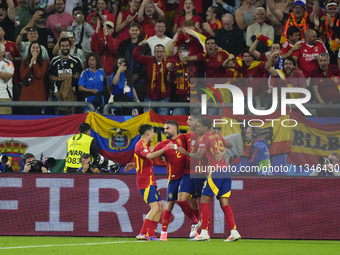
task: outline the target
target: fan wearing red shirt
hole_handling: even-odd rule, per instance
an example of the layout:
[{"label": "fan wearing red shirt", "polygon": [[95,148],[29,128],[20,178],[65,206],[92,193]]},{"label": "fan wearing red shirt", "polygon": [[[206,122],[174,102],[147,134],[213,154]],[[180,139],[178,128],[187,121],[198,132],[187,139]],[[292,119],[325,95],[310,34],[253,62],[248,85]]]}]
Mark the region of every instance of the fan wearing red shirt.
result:
[{"label": "fan wearing red shirt", "polygon": [[316,59],[320,54],[320,53],[324,52],[328,53],[328,52],[325,46],[321,41],[317,40],[317,34],[314,30],[308,29],[305,34],[305,41],[300,41],[301,47],[299,50],[293,52],[292,56],[296,61],[298,63],[298,67],[303,73],[305,77],[305,78],[309,78],[314,70],[318,68],[318,64]]},{"label": "fan wearing red shirt", "polygon": [[138,12],[138,22],[140,23],[143,33],[143,38],[146,39],[148,38],[156,35],[155,27],[155,23],[156,19],[164,19],[164,13],[162,9],[149,0],[143,0],[142,4]]},{"label": "fan wearing red shirt", "polygon": [[145,218],[141,232],[135,237],[139,240],[159,241],[154,235],[163,210],[163,206],[154,176],[152,162],[151,160],[156,158],[167,151],[174,149],[174,144],[169,143],[160,150],[152,152],[149,146],[150,142],[152,142],[155,135],[153,127],[147,124],[144,124],[139,127],[139,131],[141,138],[136,144],[134,153],[135,163],[131,163],[127,164],[124,171],[128,172],[136,167],[137,181],[137,186],[145,202],[149,205],[151,209]]},{"label": "fan wearing red shirt", "polygon": [[[232,144],[224,140],[219,134],[211,132],[212,122],[210,119],[205,117],[198,122],[198,135],[202,136],[197,153],[189,153],[180,148],[177,149],[177,150],[193,159],[199,160],[206,156],[208,163],[203,170],[207,170],[210,172],[204,185],[201,198],[201,208],[202,214],[201,218],[202,224],[202,231],[200,235],[192,239],[194,241],[205,241],[210,240],[209,232],[209,220],[211,212],[210,213],[209,203],[214,194],[219,199],[220,205],[224,213],[231,231],[231,235],[224,241],[235,241],[241,238],[241,237],[237,230],[232,211],[228,203],[231,192],[231,173],[224,158],[219,161],[215,159],[215,155],[224,152],[225,147],[232,148]],[[223,169],[225,170],[218,170]]]},{"label": "fan wearing red shirt", "polygon": [[218,29],[222,28],[221,13],[218,7],[212,6],[210,6],[207,11],[206,14],[207,23],[203,23],[203,29],[204,30],[200,31],[203,35],[207,37],[210,36],[215,36],[215,31]]},{"label": "fan wearing red shirt", "polygon": [[282,58],[284,59],[293,54],[293,52],[301,48],[301,44],[297,43],[299,40],[300,35],[300,31],[296,26],[292,26],[287,29],[287,40],[286,42],[282,44],[281,55]]},{"label": "fan wearing red shirt", "polygon": [[[253,87],[253,95],[255,96],[260,94],[264,95],[264,94],[267,89],[266,83],[262,79],[258,79],[265,76],[266,72],[265,66],[265,62],[254,60],[254,56],[250,53],[248,48],[246,48],[241,52],[242,60],[238,60],[234,62],[231,60],[235,57],[231,54],[229,57],[223,64],[224,67],[229,68],[233,68],[238,72],[238,76],[242,78],[246,78],[245,83],[239,84],[239,88],[240,88],[246,97],[247,94],[247,87]],[[259,104],[258,100],[255,100],[256,104],[258,104],[254,107],[258,110]],[[242,82],[245,80],[243,79],[240,81]]]},{"label": "fan wearing red shirt", "polygon": [[[311,85],[315,94],[316,100],[317,98],[318,103],[325,103],[340,104],[340,97],[339,93],[338,86],[340,79],[340,72],[338,67],[330,63],[330,57],[328,53],[321,53],[318,59],[318,68],[312,72],[311,78]],[[323,111],[317,111],[318,116],[326,117],[323,115]],[[334,115],[339,116],[339,111],[334,111]]]},{"label": "fan wearing red shirt", "polygon": [[115,32],[118,34],[117,39],[121,41],[123,41],[129,38],[130,37],[129,32],[129,24],[134,21],[135,22],[139,21],[138,20],[138,11],[140,7],[141,3],[142,0],[129,0],[129,4],[130,8],[128,10],[124,10],[120,11],[117,17],[115,29]]},{"label": "fan wearing red shirt", "polygon": [[[176,202],[178,195],[178,190],[181,180],[185,165],[186,160],[186,156],[175,150],[168,150],[162,156],[166,162],[166,166],[168,174],[167,198],[166,207],[163,213],[162,218],[162,230],[160,239],[163,241],[167,241],[167,232],[168,226],[170,222],[171,212]],[[170,142],[171,143],[175,144],[175,148],[182,147],[186,150],[186,141],[184,136],[178,136],[178,124],[175,120],[170,120],[165,122],[164,129],[164,133],[167,140],[159,142],[156,146],[155,151],[167,146]]]},{"label": "fan wearing red shirt", "polygon": [[226,70],[223,66],[224,61],[229,58],[229,53],[222,50],[218,50],[218,46],[216,43],[216,39],[213,35],[206,38],[205,44],[207,52],[199,54],[195,56],[189,56],[181,60],[184,62],[196,61],[203,65],[206,72],[206,78],[224,78],[233,77],[233,72],[226,72]]},{"label": "fan wearing red shirt", "polygon": [[182,27],[182,23],[187,20],[190,20],[194,22],[196,28],[202,28],[203,20],[200,16],[198,16],[195,8],[195,4],[194,4],[193,0],[185,0],[184,5],[184,7],[180,13],[176,16],[175,21],[172,32],[175,34],[177,32],[178,28],[181,28]]}]

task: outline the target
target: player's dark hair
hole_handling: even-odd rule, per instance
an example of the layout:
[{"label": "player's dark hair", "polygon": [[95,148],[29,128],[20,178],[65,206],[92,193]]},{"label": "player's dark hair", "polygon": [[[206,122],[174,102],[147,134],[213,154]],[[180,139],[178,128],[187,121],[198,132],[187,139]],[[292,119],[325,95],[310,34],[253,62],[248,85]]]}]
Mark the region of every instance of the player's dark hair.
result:
[{"label": "player's dark hair", "polygon": [[86,153],[84,154],[82,154],[80,158],[80,160],[83,159],[87,159],[91,157],[91,155]]},{"label": "player's dark hair", "polygon": [[176,126],[177,130],[177,134],[178,134],[179,128],[178,122],[174,120],[168,120],[170,121],[166,121],[165,124],[168,124]]},{"label": "player's dark hair", "polygon": [[300,32],[299,28],[298,28],[295,26],[290,26],[287,30],[287,38],[288,40],[291,35],[292,37],[294,33]]},{"label": "player's dark hair", "polygon": [[291,61],[292,62],[294,66],[296,66],[296,62],[294,58],[292,56],[288,56],[288,57],[284,59],[283,63],[287,60]]},{"label": "player's dark hair", "polygon": [[141,136],[143,136],[147,131],[152,130],[153,130],[153,126],[152,126],[148,124],[142,124],[139,128],[138,130]]},{"label": "player's dark hair", "polygon": [[210,130],[212,126],[212,122],[209,118],[205,117],[202,117],[204,118],[201,118],[200,122],[204,127],[208,127],[209,131]]},{"label": "player's dark hair", "polygon": [[22,157],[23,163],[26,164],[26,160],[29,158],[35,158],[35,156],[31,153],[25,153]]},{"label": "player's dark hair", "polygon": [[79,132],[81,133],[85,133],[90,130],[91,130],[91,126],[87,123],[81,123],[78,128]]}]

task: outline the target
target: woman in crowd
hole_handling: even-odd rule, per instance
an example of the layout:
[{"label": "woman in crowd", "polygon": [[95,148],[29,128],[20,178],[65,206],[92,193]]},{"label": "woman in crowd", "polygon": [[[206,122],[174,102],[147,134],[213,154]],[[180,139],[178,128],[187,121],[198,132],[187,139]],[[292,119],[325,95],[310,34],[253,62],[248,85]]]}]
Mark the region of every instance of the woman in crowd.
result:
[{"label": "woman in crowd", "polygon": [[195,27],[200,29],[202,28],[203,20],[200,16],[198,16],[196,11],[195,8],[194,2],[191,0],[186,0],[184,3],[184,7],[180,14],[178,14],[175,20],[175,23],[173,27],[173,31],[171,31],[175,34],[176,33],[178,29],[182,27],[182,23],[186,20],[191,20],[194,22],[195,26]]},{"label": "woman in crowd", "polygon": [[114,25],[116,21],[116,20],[115,16],[109,12],[108,7],[108,0],[97,0],[96,4],[97,10],[96,12],[91,12],[93,13],[89,14],[86,21],[92,25],[95,31],[98,25],[98,22],[96,21],[100,20],[101,22],[99,23],[100,25],[101,23],[99,32],[102,37],[103,29],[103,23],[106,21],[111,21]]},{"label": "woman in crowd", "polygon": [[116,28],[115,26],[115,31],[118,35],[118,40],[122,41],[128,39],[130,35],[129,34],[129,24],[133,21],[137,22],[138,19],[137,14],[138,16],[138,11],[140,7],[141,3],[142,0],[129,0],[129,9],[121,11],[120,12],[117,17]]},{"label": "woman in crowd", "polygon": [[152,0],[143,0],[143,1],[138,13],[138,21],[141,25],[143,32],[143,38],[146,39],[152,36],[156,35],[155,26],[155,20],[158,19],[164,19],[164,12],[158,7],[154,4]]},{"label": "woman in crowd", "polygon": [[[113,72],[110,77],[110,84],[112,87],[113,102],[126,102],[139,101],[137,95],[136,91],[132,85],[132,72],[130,67],[127,63],[126,59],[123,57],[117,57],[113,68]],[[120,108],[113,111],[114,115],[132,115],[132,108]]]},{"label": "woman in crowd", "polygon": [[[20,76],[23,81],[23,84],[20,95],[20,101],[46,101],[46,96],[45,91],[44,80],[48,67],[47,61],[42,59],[42,54],[41,45],[37,41],[33,41],[30,45],[26,59],[21,62],[20,72]],[[42,107],[25,107],[22,109],[22,113],[28,115],[37,115],[41,114]]]},{"label": "woman in crowd", "polygon": [[221,13],[220,9],[219,8],[214,6],[210,6],[207,11],[206,14],[207,23],[203,23],[203,29],[198,29],[198,31],[207,37],[210,36],[214,36],[216,30],[222,28]]},{"label": "woman in crowd", "polygon": [[[82,94],[82,98],[86,101],[93,104],[96,109],[104,104],[104,99],[103,90],[106,85],[106,79],[104,71],[102,67],[101,59],[97,53],[91,52],[87,57],[86,61],[88,68],[84,70],[81,74],[78,82],[79,88],[80,93]],[[85,108],[85,112],[87,112],[89,108]]]}]

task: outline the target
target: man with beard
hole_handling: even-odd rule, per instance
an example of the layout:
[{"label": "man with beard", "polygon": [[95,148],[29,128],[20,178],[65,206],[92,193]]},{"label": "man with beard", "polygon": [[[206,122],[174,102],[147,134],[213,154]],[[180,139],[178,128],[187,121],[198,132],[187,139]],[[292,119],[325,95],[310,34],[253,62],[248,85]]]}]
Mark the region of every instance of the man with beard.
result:
[{"label": "man with beard", "polygon": [[326,14],[320,18],[319,35],[324,37],[324,42],[327,49],[330,55],[331,63],[333,64],[337,64],[337,58],[339,46],[337,42],[335,40],[339,38],[340,28],[340,21],[339,19],[337,1],[333,0],[329,0],[325,6],[325,10]]},{"label": "man with beard", "polygon": [[[70,55],[70,48],[71,44],[68,38],[61,38],[59,41],[59,46],[61,51],[61,55],[57,56],[52,59],[49,72],[50,78],[54,83],[54,95],[60,90],[62,82],[67,79],[72,77],[72,86],[75,91],[77,91],[77,83],[79,76],[83,69],[80,59],[76,57]],[[57,102],[56,98],[53,99]]]},{"label": "man with beard", "polygon": [[[278,87],[278,91],[279,101],[280,103],[281,93],[281,87],[295,87],[306,88],[307,86],[306,80],[302,72],[295,69],[296,65],[295,59],[291,56],[284,59],[283,66],[283,70],[279,69],[275,69],[273,66],[274,60],[279,54],[279,52],[275,52],[272,56],[269,56],[268,60],[265,65],[267,72],[271,75],[269,78],[269,89],[266,93],[271,94],[272,87]],[[300,93],[290,93],[290,98],[300,98]],[[277,77],[281,80],[272,79],[272,77]]]},{"label": "man with beard", "polygon": [[277,19],[277,20],[283,24],[282,27],[281,39],[280,43],[283,44],[287,39],[287,31],[289,27],[295,25],[300,31],[300,36],[302,41],[305,37],[305,33],[308,29],[313,28],[312,23],[317,16],[319,11],[319,0],[314,0],[313,11],[310,15],[306,12],[306,0],[295,0],[292,7],[292,11],[290,14],[282,12],[275,4],[274,0],[267,0],[267,4],[270,11]]},{"label": "man with beard", "polygon": [[159,142],[156,146],[155,151],[161,150],[161,149],[166,147],[171,141],[175,146],[175,150],[170,150],[165,151],[162,155],[166,163],[167,170],[168,174],[167,199],[165,210],[163,211],[162,218],[162,230],[160,238],[163,241],[167,241],[167,231],[171,216],[171,211],[172,211],[178,197],[178,190],[182,177],[185,165],[186,160],[186,156],[176,151],[177,148],[182,147],[185,151],[187,146],[185,136],[178,136],[178,124],[175,120],[170,120],[165,122],[164,129],[164,133],[167,140]]},{"label": "man with beard", "polygon": [[[315,97],[318,103],[327,103],[340,104],[340,97],[338,88],[340,72],[338,67],[330,63],[330,58],[329,54],[325,53],[321,53],[318,59],[318,66],[320,67],[313,71],[311,81],[311,85],[315,94]],[[318,116],[326,117],[323,114],[323,110],[317,110]],[[333,115],[339,116],[339,110]]]},{"label": "man with beard", "polygon": [[[147,81],[146,96],[144,102],[170,102],[170,85],[167,80],[167,77],[170,76],[170,73],[166,67],[170,60],[166,58],[165,47],[161,44],[156,45],[153,50],[154,50],[154,57],[142,55],[140,55],[144,45],[146,45],[148,41],[141,41],[138,45],[133,52],[133,59],[143,65],[147,66]],[[152,109],[160,115],[169,115],[169,108],[160,107]],[[148,112],[149,108],[144,108],[144,112]]]},{"label": "man with beard", "polygon": [[309,78],[314,70],[318,68],[317,58],[320,54],[320,53],[324,52],[328,53],[328,52],[325,46],[321,41],[317,40],[317,34],[314,30],[310,29],[308,29],[305,34],[305,41],[301,41],[300,44],[301,44],[301,48],[293,53],[292,55],[296,62],[297,62],[299,70],[301,70],[306,78]]},{"label": "man with beard", "polygon": [[73,21],[73,16],[65,11],[66,3],[65,5],[66,0],[55,0],[54,4],[56,12],[55,14],[49,16],[46,23],[46,27],[51,30],[54,34],[55,39],[58,40],[59,36],[62,31],[66,31],[66,28],[72,25]]},{"label": "man with beard", "polygon": [[264,175],[272,175],[272,172],[270,168],[271,166],[269,151],[269,149],[270,145],[269,145],[267,140],[262,137],[260,137],[261,133],[260,129],[257,127],[248,127],[245,134],[246,140],[247,143],[251,143],[250,159],[248,162],[248,169],[250,169],[249,173],[257,175],[257,174]]},{"label": "man with beard", "polygon": [[292,26],[287,29],[287,40],[286,42],[282,44],[281,55],[282,58],[284,59],[293,54],[293,52],[301,48],[301,44],[298,43],[300,35],[300,31],[296,26]]},{"label": "man with beard", "polygon": [[16,39],[22,29],[28,24],[32,17],[35,9],[35,1],[30,1],[29,4],[29,8],[27,5],[27,0],[18,0],[18,5],[15,9],[15,37]]},{"label": "man with beard", "polygon": [[4,30],[6,34],[5,35],[5,40],[13,41],[14,43],[15,37],[15,13],[13,0],[7,0],[7,6],[6,3],[1,3],[0,6],[0,25]]}]

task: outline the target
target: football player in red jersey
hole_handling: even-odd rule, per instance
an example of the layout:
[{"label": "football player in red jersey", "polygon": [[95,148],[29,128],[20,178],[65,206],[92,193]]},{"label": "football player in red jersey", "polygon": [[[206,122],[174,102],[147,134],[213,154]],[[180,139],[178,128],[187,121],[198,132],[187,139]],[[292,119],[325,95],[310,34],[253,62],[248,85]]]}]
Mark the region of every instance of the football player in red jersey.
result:
[{"label": "football player in red jersey", "polygon": [[228,202],[231,192],[231,175],[230,168],[228,171],[228,165],[224,158],[219,161],[215,159],[215,155],[224,151],[224,147],[231,148],[232,144],[226,141],[218,134],[211,132],[212,122],[209,118],[202,118],[198,125],[198,135],[202,136],[197,153],[189,153],[181,148],[178,148],[177,150],[193,159],[200,160],[205,156],[209,162],[206,167],[209,171],[209,175],[204,185],[201,198],[201,208],[202,214],[201,218],[202,224],[202,231],[200,235],[192,239],[194,241],[207,241],[211,239],[208,233],[209,229],[210,213],[209,203],[214,194],[219,199],[220,205],[224,213],[231,231],[231,235],[224,241],[235,241],[241,238],[241,237],[237,230],[232,211]]},{"label": "football player in red jersey", "polygon": [[[162,230],[160,239],[167,242],[167,232],[168,226],[170,222],[171,212],[176,202],[178,195],[178,190],[181,180],[185,165],[186,160],[186,156],[175,150],[167,150],[162,156],[165,160],[168,174],[167,199],[166,206],[162,216]],[[164,147],[171,143],[175,144],[175,149],[179,147],[186,149],[186,141],[185,136],[178,136],[178,124],[175,120],[170,120],[165,122],[164,129],[164,133],[167,139],[167,140],[159,142],[156,146],[154,150],[159,150]]]},{"label": "football player in red jersey", "polygon": [[151,209],[146,217],[140,234],[135,237],[140,240],[160,241],[154,235],[163,210],[163,206],[154,176],[153,169],[152,160],[158,157],[162,154],[170,150],[174,151],[174,144],[170,142],[160,149],[156,151],[152,152],[149,146],[150,142],[152,142],[155,135],[153,127],[147,124],[144,124],[139,127],[139,131],[141,138],[136,144],[134,153],[135,163],[131,163],[127,164],[124,170],[127,172],[136,167],[137,181],[137,186],[145,202],[149,205]]}]

